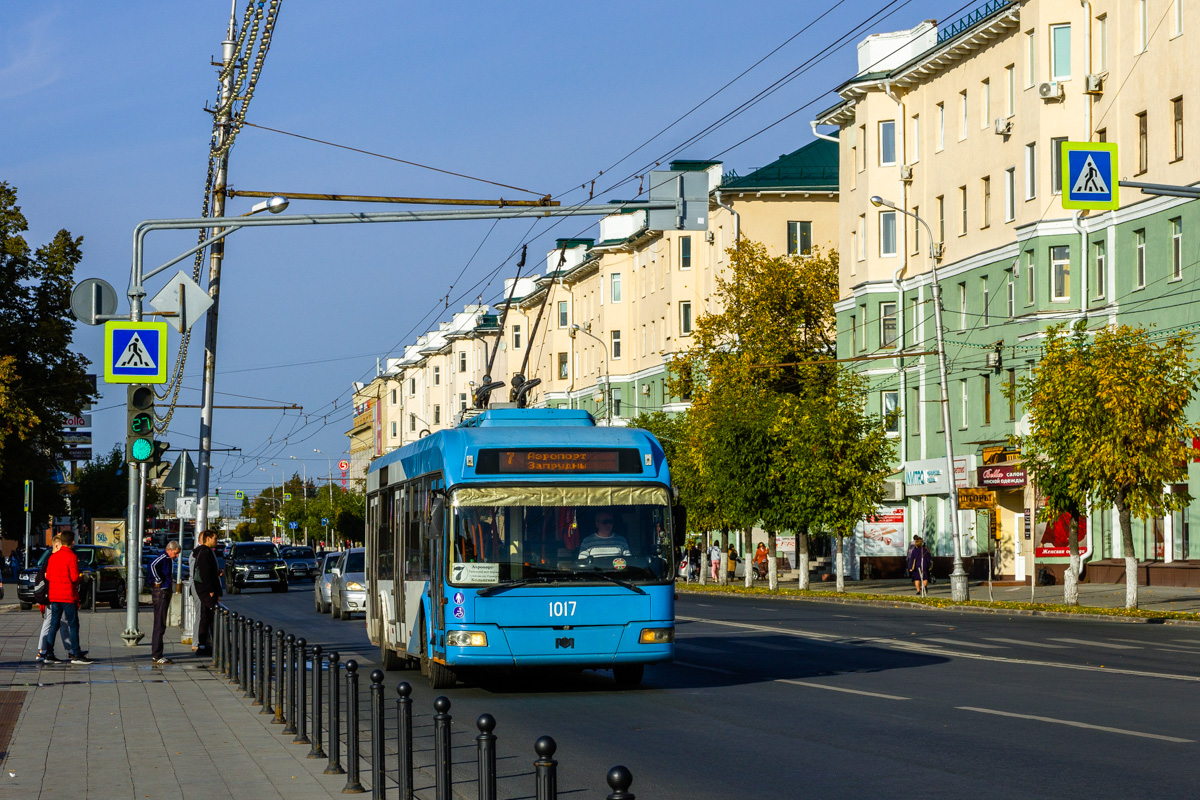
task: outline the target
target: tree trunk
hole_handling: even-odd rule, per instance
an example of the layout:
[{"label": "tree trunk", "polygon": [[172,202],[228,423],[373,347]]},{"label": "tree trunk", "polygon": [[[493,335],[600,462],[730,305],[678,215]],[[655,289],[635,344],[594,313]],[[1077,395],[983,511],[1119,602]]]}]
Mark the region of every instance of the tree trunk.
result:
[{"label": "tree trunk", "polygon": [[776,551],[777,537],[774,529],[767,530],[768,572],[768,586],[771,591],[778,590],[778,565],[776,555]]},{"label": "tree trunk", "polygon": [[707,580],[707,576],[710,570],[710,557],[709,548],[711,540],[711,534],[706,534],[702,537],[701,548],[701,552],[699,560],[699,581],[700,585],[705,585]]},{"label": "tree trunk", "polygon": [[1131,519],[1131,511],[1127,503],[1128,489],[1122,489],[1117,493],[1116,504],[1122,537],[1122,546],[1125,563],[1126,591],[1126,609],[1138,609],[1138,589],[1137,570],[1138,564],[1134,548]]},{"label": "tree trunk", "polygon": [[803,528],[796,532],[797,554],[797,568],[799,571],[799,590],[806,590],[810,588],[809,577],[809,541],[807,528]]},{"label": "tree trunk", "polygon": [[731,543],[731,535],[728,527],[722,528],[721,545],[721,553],[718,583],[725,586],[728,582],[727,578],[728,558],[728,548]]},{"label": "tree trunk", "polygon": [[[747,526],[742,530],[743,552],[747,557],[753,552],[752,543],[752,526]],[[753,580],[753,573],[752,562],[746,561],[744,571],[744,584],[746,588],[751,588]]]},{"label": "tree trunk", "polygon": [[840,593],[844,592],[844,574],[843,551],[843,535],[840,531],[837,535],[835,560],[836,560],[835,568],[836,580],[836,591]]},{"label": "tree trunk", "polygon": [[1078,581],[1080,564],[1079,549],[1079,517],[1078,513],[1071,513],[1069,528],[1069,543],[1070,563],[1064,575],[1064,604],[1071,606],[1078,606]]}]

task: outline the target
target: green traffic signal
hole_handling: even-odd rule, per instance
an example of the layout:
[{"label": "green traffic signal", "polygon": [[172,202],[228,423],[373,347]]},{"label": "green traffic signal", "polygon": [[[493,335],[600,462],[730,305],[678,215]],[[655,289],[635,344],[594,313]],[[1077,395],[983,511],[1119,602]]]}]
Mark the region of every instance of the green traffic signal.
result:
[{"label": "green traffic signal", "polygon": [[144,438],[139,438],[132,440],[130,447],[130,453],[134,462],[143,462],[149,460],[154,452],[154,444],[151,440]]},{"label": "green traffic signal", "polygon": [[144,384],[138,384],[127,387],[127,420],[126,433],[127,437],[126,460],[135,464],[150,461],[154,454],[154,411],[155,395],[152,387]]}]

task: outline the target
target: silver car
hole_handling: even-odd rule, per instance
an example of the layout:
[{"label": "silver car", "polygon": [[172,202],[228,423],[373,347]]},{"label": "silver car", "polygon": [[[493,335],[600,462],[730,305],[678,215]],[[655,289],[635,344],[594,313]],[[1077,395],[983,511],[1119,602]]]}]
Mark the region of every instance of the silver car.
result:
[{"label": "silver car", "polygon": [[366,612],[365,549],[355,548],[345,552],[334,566],[330,592],[332,611],[334,619],[349,619],[352,613]]},{"label": "silver car", "polygon": [[324,554],[316,579],[314,581],[314,590],[316,610],[320,613],[329,613],[331,609],[331,584],[334,577],[333,569],[342,555],[341,551],[335,551]]}]

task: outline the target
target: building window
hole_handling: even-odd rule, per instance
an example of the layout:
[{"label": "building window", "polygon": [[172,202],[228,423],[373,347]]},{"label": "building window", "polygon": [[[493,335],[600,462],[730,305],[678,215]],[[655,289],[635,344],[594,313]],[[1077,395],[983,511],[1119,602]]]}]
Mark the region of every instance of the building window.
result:
[{"label": "building window", "polygon": [[981,324],[984,328],[990,325],[990,290],[987,276],[982,276],[981,281],[981,289],[982,311]]},{"label": "building window", "polygon": [[1149,37],[1147,0],[1137,0],[1137,10],[1138,36],[1137,43],[1138,53],[1143,53],[1147,50]]},{"label": "building window", "polygon": [[1182,276],[1182,223],[1181,218],[1177,217],[1170,220],[1171,232],[1172,237],[1171,248],[1172,280],[1179,280]]},{"label": "building window", "polygon": [[512,327],[512,345],[515,350],[519,350],[522,348],[521,327],[522,326],[514,324]]},{"label": "building window", "polygon": [[1010,167],[1005,172],[1005,223],[1015,221],[1016,207],[1015,167]]},{"label": "building window", "polygon": [[866,350],[867,346],[867,337],[868,321],[867,308],[866,304],[860,304],[859,308],[862,321],[863,321],[862,327],[860,332],[859,349],[862,350]]},{"label": "building window", "polygon": [[613,330],[610,332],[611,358],[614,360],[620,360],[622,356],[621,351],[621,330]]},{"label": "building window", "polygon": [[1037,163],[1036,142],[1031,142],[1025,146],[1024,150],[1025,154],[1025,200],[1027,201],[1036,198],[1037,191],[1036,170]]},{"label": "building window", "polygon": [[851,335],[850,348],[852,352],[856,352],[856,344],[858,340],[858,323],[856,315],[850,315],[850,331]]},{"label": "building window", "polygon": [[622,294],[621,283],[621,272],[615,272],[610,275],[610,301],[613,303],[620,303]]},{"label": "building window", "polygon": [[560,352],[558,355],[558,378],[564,380],[569,378],[568,354],[564,352]]},{"label": "building window", "polygon": [[812,221],[788,221],[787,226],[787,254],[792,255],[811,255],[812,241]]},{"label": "building window", "polygon": [[1051,150],[1052,166],[1051,170],[1052,192],[1055,195],[1061,195],[1062,191],[1062,146],[1068,139],[1064,137],[1051,138]]},{"label": "building window", "polygon": [[991,419],[991,376],[986,374],[982,376],[983,421],[983,425],[990,425]]},{"label": "building window", "polygon": [[936,198],[937,210],[937,220],[938,242],[945,242],[945,199],[943,195]]},{"label": "building window", "polygon": [[936,151],[940,152],[944,149],[945,139],[945,110],[944,103],[940,103],[936,104],[937,114]]},{"label": "building window", "polygon": [[467,394],[464,392],[459,394],[460,412],[465,412],[467,409]]},{"label": "building window", "polygon": [[621,415],[621,395],[622,393],[620,388],[611,388],[609,392],[611,400],[613,416],[620,417]]},{"label": "building window", "polygon": [[1136,266],[1135,279],[1135,288],[1140,289],[1144,288],[1146,283],[1146,238],[1144,229],[1134,231],[1135,245],[1135,262]]},{"label": "building window", "polygon": [[564,329],[569,326],[568,301],[560,301],[558,304],[558,322],[559,328]]},{"label": "building window", "polygon": [[911,239],[912,245],[912,254],[920,254],[920,232],[921,224],[918,220],[920,217],[920,206],[914,204],[912,213],[914,217],[912,221],[913,231]]},{"label": "building window", "polygon": [[410,431],[416,432],[416,415],[411,413],[409,415]]},{"label": "building window", "polygon": [[1025,268],[1027,288],[1027,305],[1033,305],[1036,301],[1034,256],[1033,251],[1025,251]]},{"label": "building window", "polygon": [[1016,368],[1011,368],[1006,370],[1006,379],[1007,389],[1006,393],[1008,401],[1008,421],[1016,421],[1017,399]]},{"label": "building window", "polygon": [[879,121],[879,166],[893,166],[896,162],[896,148],[895,121]]},{"label": "building window", "polygon": [[959,380],[960,390],[960,429],[965,429],[967,426],[968,404],[969,395],[968,390],[968,380],[964,378]]},{"label": "building window", "polygon": [[960,236],[966,235],[968,226],[968,209],[967,186],[960,186],[959,189],[961,212],[960,219]]},{"label": "building window", "polygon": [[911,158],[913,163],[919,161],[920,157],[920,119],[919,115],[912,115],[911,151],[912,155]]},{"label": "building window", "polygon": [[1015,115],[1015,65],[1010,65],[1005,68],[1005,115],[1010,118]]},{"label": "building window", "polygon": [[1031,30],[1026,33],[1027,79],[1027,86],[1031,87],[1035,85],[1036,81],[1036,40],[1035,31]]},{"label": "building window", "polygon": [[1005,271],[1006,301],[1007,318],[1011,319],[1015,318],[1015,298],[1016,290],[1013,272],[1011,269]]},{"label": "building window", "polygon": [[896,211],[879,212],[880,256],[891,257],[897,255]]},{"label": "building window", "polygon": [[390,432],[391,438],[396,438],[398,434],[398,423],[394,421],[390,423],[391,434]]},{"label": "building window", "polygon": [[984,176],[981,181],[981,190],[982,212],[981,227],[985,229],[990,226],[991,198],[991,183],[990,176]]},{"label": "building window", "polygon": [[466,351],[460,351],[459,354],[458,366],[458,370],[461,374],[467,371],[467,355]]},{"label": "building window", "polygon": [[1068,246],[1052,246],[1050,250],[1052,294],[1051,301],[1068,301],[1070,294],[1070,250]]},{"label": "building window", "polygon": [[966,309],[967,303],[967,291],[965,281],[958,283],[958,304],[959,332],[962,333],[966,331],[967,325],[967,313]]},{"label": "building window", "polygon": [[1057,81],[1062,80],[1069,80],[1071,76],[1071,24],[1062,24],[1050,26],[1051,40],[1051,80]]},{"label": "building window", "polygon": [[1138,175],[1146,172],[1148,168],[1148,131],[1147,112],[1143,112],[1136,114],[1138,134]]},{"label": "building window", "polygon": [[990,79],[985,79],[981,81],[981,97],[980,101],[981,125],[982,129],[986,129],[992,124],[989,118],[990,112]]},{"label": "building window", "polygon": [[1174,140],[1174,161],[1181,160],[1184,156],[1184,134],[1183,111],[1183,97],[1177,97],[1171,101],[1172,105],[1173,128]]},{"label": "building window", "polygon": [[690,301],[681,301],[679,304],[679,326],[680,334],[686,336],[692,334],[692,305]]},{"label": "building window", "polygon": [[898,434],[900,426],[898,409],[899,403],[899,391],[885,391],[881,393],[881,413],[884,421],[885,431],[892,434]]},{"label": "building window", "polygon": [[393,388],[390,393],[391,405],[397,405],[397,390]]},{"label": "building window", "polygon": [[911,434],[919,436],[921,428],[921,418],[920,387],[912,387],[911,394],[911,400],[905,414],[906,421]]},{"label": "building window", "polygon": [[861,171],[865,170],[867,165],[867,145],[866,136],[867,130],[865,125],[861,125],[858,130],[859,136],[859,143],[861,146],[861,156],[858,167],[860,172]]},{"label": "building window", "polygon": [[437,425],[441,424],[441,408],[440,404],[435,404],[433,408],[433,424]]},{"label": "building window", "polygon": [[679,237],[679,268],[684,271],[692,268],[692,237],[689,235]]},{"label": "building window", "polygon": [[440,386],[440,366],[433,366],[432,371],[432,385],[436,386]]},{"label": "building window", "polygon": [[968,105],[967,98],[967,91],[963,90],[959,93],[960,101],[960,132],[959,141],[964,140],[967,135]]},{"label": "building window", "polygon": [[864,214],[859,216],[858,227],[858,250],[857,257],[859,261],[864,261],[866,257],[866,216]]},{"label": "building window", "polygon": [[1106,72],[1108,69],[1108,24],[1107,15],[1102,15],[1097,18],[1097,40],[1096,45],[1098,49],[1099,72]]},{"label": "building window", "polygon": [[1094,242],[1095,277],[1096,298],[1104,298],[1106,291],[1105,287],[1106,281],[1106,242],[1102,240]]},{"label": "building window", "polygon": [[1173,18],[1174,16],[1173,36],[1180,36],[1183,32],[1183,0],[1174,0],[1173,5]]},{"label": "building window", "polygon": [[880,318],[880,348],[894,348],[898,342],[897,317],[897,305],[894,301],[879,304]]}]

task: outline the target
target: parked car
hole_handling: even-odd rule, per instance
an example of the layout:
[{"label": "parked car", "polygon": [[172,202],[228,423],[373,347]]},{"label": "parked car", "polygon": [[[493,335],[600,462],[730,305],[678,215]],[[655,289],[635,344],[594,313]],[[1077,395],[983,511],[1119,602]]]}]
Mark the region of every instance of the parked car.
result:
[{"label": "parked car", "polygon": [[335,619],[349,619],[352,613],[366,611],[365,549],[355,548],[344,552],[334,565],[330,591],[332,614]]},{"label": "parked car", "polygon": [[274,592],[284,592],[288,591],[287,566],[276,546],[270,542],[238,542],[226,551],[224,581],[230,595],[237,594],[246,588],[269,588]]},{"label": "parked car", "polygon": [[[115,548],[87,545],[76,545],[71,548],[76,553],[81,574],[88,577],[80,584],[80,607],[90,607],[93,601],[109,603],[112,608],[124,608],[126,597],[126,570],[119,562],[119,553]],[[33,589],[38,573],[52,552],[46,549],[37,561],[36,565],[21,571],[18,581],[17,594],[21,610],[30,610],[34,604]]]},{"label": "parked car", "polygon": [[333,569],[343,554],[339,551],[324,553],[318,573],[314,581],[315,609],[320,613],[329,613],[331,609],[331,586],[334,576]]},{"label": "parked car", "polygon": [[289,581],[295,579],[316,579],[318,566],[316,555],[311,547],[303,546],[288,546],[280,549],[280,554],[287,564]]}]

